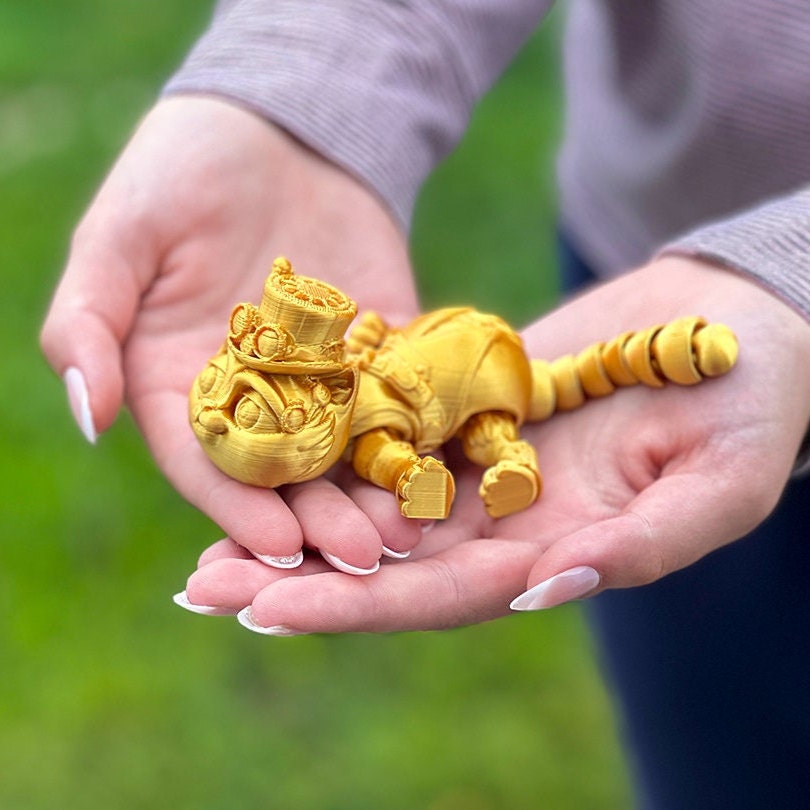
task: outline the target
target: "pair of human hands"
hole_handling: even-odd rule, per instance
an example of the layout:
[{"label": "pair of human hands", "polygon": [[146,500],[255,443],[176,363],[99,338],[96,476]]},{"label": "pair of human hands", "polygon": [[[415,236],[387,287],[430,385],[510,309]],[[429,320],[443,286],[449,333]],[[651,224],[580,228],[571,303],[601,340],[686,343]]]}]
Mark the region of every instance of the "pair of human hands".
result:
[{"label": "pair of human hands", "polygon": [[[417,302],[404,238],[384,208],[359,182],[260,119],[219,99],[180,97],[162,101],[149,113],[106,180],[75,233],[71,253],[42,332],[43,350],[57,373],[67,376],[75,410],[88,436],[108,428],[125,400],[160,467],[177,490],[218,524],[228,536],[204,551],[186,587],[187,605],[204,613],[240,613],[248,627],[273,634],[442,628],[481,621],[508,613],[510,600],[531,586],[515,607],[545,607],[602,590],[650,583],[746,533],[769,514],[782,490],[810,415],[810,328],[790,307],[743,277],[688,258],[666,257],[585,294],[536,322],[523,334],[529,355],[551,359],[622,331],[693,313],[726,323],[736,331],[742,348],[738,365],[729,376],[693,388],[629,389],[543,424],[523,426],[522,434],[536,446],[544,479],[543,495],[532,508],[498,521],[487,517],[477,493],[480,471],[446,448],[458,489],[451,517],[429,528],[401,516],[393,497],[340,468],[333,476],[272,491],[252,488],[227,478],[206,459],[187,423],[187,396],[193,377],[220,343],[232,304],[256,298],[273,257],[285,252],[304,273],[328,280],[396,325],[417,314]],[[316,554],[289,571],[265,564],[254,556],[293,557],[303,546],[324,552],[339,564],[362,570],[374,568],[385,548],[408,558],[389,559],[370,577],[342,574]]]}]

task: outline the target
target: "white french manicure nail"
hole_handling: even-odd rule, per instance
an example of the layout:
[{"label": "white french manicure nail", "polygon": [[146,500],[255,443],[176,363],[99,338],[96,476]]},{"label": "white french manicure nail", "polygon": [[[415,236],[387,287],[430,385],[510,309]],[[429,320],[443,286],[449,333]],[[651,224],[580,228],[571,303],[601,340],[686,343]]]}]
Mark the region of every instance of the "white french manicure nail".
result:
[{"label": "white french manicure nail", "polygon": [[232,608],[228,608],[195,604],[190,602],[185,591],[181,591],[172,597],[175,604],[191,612],[202,615],[211,616],[232,616],[238,612]]},{"label": "white french manicure nail", "polygon": [[514,599],[510,606],[512,610],[525,611],[551,608],[584,596],[599,586],[600,582],[600,576],[596,570],[587,566],[579,566],[560,573],[536,585]]},{"label": "white french manicure nail", "polygon": [[380,564],[378,560],[371,568],[366,569],[354,566],[347,563],[338,557],[320,549],[321,556],[335,568],[340,571],[346,573],[359,576],[363,576],[372,574],[379,570]]},{"label": "white french manicure nail", "polygon": [[250,605],[237,613],[237,619],[240,624],[247,629],[260,634],[281,637],[286,637],[302,635],[306,635],[306,633],[294,630],[283,625],[265,626],[258,625],[253,619]]},{"label": "white french manicure nail", "polygon": [[265,555],[252,552],[254,557],[268,566],[280,569],[293,569],[299,567],[302,563],[304,559],[304,554],[302,550],[295,554],[284,556],[279,556]]},{"label": "white french manicure nail", "polygon": [[396,551],[387,547],[388,546],[382,545],[382,554],[387,557],[394,559],[404,559],[410,556],[410,550],[406,551]]},{"label": "white french manicure nail", "polygon": [[62,380],[65,385],[71,410],[75,420],[87,441],[92,444],[96,444],[97,434],[89,402],[89,393],[84,375],[78,367],[71,366],[65,370]]}]

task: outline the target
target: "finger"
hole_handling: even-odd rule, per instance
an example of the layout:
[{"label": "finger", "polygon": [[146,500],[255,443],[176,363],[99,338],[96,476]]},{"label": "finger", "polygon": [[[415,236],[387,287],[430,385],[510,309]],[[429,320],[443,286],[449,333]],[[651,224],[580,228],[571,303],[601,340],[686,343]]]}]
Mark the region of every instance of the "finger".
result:
[{"label": "finger", "polygon": [[236,609],[240,609],[249,604],[257,592],[274,583],[284,579],[311,576],[328,569],[327,564],[320,559],[309,558],[297,569],[287,572],[269,567],[254,559],[243,559],[217,560],[195,571],[188,579],[186,590],[190,600],[196,604],[209,604]]},{"label": "finger", "polygon": [[305,545],[320,551],[333,566],[344,572],[363,575],[376,571],[382,552],[383,543],[379,532],[372,521],[350,497],[331,481],[322,478],[282,487],[281,491],[288,506],[297,519],[303,532]]},{"label": "finger", "polygon": [[381,540],[383,556],[398,559],[405,559],[421,540],[425,522],[405,517],[401,512],[396,496],[392,493],[361,479],[346,467],[336,479],[341,488],[372,523]]},{"label": "finger", "polygon": [[196,442],[188,442],[180,447],[164,470],[170,481],[187,500],[210,518],[240,546],[247,549],[268,564],[282,567],[285,559],[298,557],[303,545],[303,535],[298,521],[276,491],[247,485],[230,478],[213,466]]},{"label": "finger", "polygon": [[41,350],[56,373],[63,377],[70,368],[66,380],[75,414],[87,438],[94,440],[96,431],[103,432],[111,425],[123,401],[122,345],[132,326],[140,297],[148,282],[150,263],[144,243],[136,245],[111,224],[107,230],[94,220],[77,229],[65,271],[54,295],[40,334]]},{"label": "finger", "polygon": [[437,556],[383,567],[376,574],[366,577],[351,577],[337,573],[326,573],[310,576],[278,579],[257,593],[250,607],[239,618],[258,633],[268,627],[281,629],[276,634],[327,632],[379,632],[438,629],[475,623],[507,614],[509,599],[521,589],[532,561],[536,558],[537,549],[521,541],[475,540],[462,543]]},{"label": "finger", "polygon": [[216,467],[205,454],[193,433],[187,418],[187,399],[185,391],[161,390],[150,393],[141,393],[133,405],[133,412],[157,463],[168,479],[182,496],[211,519],[236,543],[263,557],[276,559],[296,556],[302,547],[303,536],[297,520],[276,491],[247,485],[230,478]]},{"label": "finger", "polygon": [[241,546],[230,538],[226,537],[221,539],[204,550],[198,559],[197,567],[200,568],[210,563],[220,559],[255,559],[250,551]]},{"label": "finger", "polygon": [[718,473],[685,472],[660,478],[638,495],[620,515],[597,522],[562,538],[549,547],[532,569],[528,580],[529,588],[514,604],[515,609],[535,609],[551,607],[571,599],[592,595],[607,588],[625,588],[647,584],[695,562],[709,552],[741,537],[763,520],[776,504],[778,495],[772,487],[748,486],[742,498],[736,476],[725,479]]},{"label": "finger", "polygon": [[256,593],[282,578],[313,574],[328,568],[323,561],[308,560],[299,568],[292,572],[286,572],[265,565],[255,559],[222,558],[211,562],[198,569],[188,578],[185,590],[175,596],[175,603],[191,611],[211,615],[233,615],[250,603]]}]

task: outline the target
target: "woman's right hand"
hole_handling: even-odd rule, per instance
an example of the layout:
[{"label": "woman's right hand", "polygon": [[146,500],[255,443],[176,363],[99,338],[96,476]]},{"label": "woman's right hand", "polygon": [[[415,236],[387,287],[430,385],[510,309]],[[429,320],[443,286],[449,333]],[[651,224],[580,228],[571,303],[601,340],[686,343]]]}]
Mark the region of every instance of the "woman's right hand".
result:
[{"label": "woman's right hand", "polygon": [[42,330],[42,348],[54,371],[65,379],[76,417],[89,440],[111,425],[124,402],[128,405],[157,463],[178,491],[220,526],[238,544],[270,559],[296,556],[304,544],[317,547],[360,569],[374,567],[384,544],[403,552],[418,542],[420,529],[399,515],[389,496],[368,485],[357,486],[362,508],[327,480],[297,487],[286,503],[277,492],[246,486],[224,476],[204,455],[188,424],[187,403],[191,381],[224,339],[230,310],[237,302],[258,300],[273,257],[286,254],[301,273],[333,282],[365,308],[374,308],[396,324],[412,318],[418,308],[404,236],[378,199],[355,179],[264,120],[221,99],[186,96],[162,100],[149,112],[114,166],[75,231],[69,258]]}]

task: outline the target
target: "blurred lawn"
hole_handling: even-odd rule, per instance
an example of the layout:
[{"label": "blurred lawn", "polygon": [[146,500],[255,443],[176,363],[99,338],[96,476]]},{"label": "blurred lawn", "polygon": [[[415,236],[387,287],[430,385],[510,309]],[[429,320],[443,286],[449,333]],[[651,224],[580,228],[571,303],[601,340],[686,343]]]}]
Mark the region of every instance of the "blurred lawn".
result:
[{"label": "blurred lawn", "polygon": [[[628,789],[610,710],[578,611],[570,607],[445,633],[267,639],[247,633],[232,620],[195,617],[170,604],[201,548],[218,536],[216,528],[181,501],[159,476],[126,415],[93,449],[84,444],[70,419],[61,386],[38,355],[36,334],[74,224],[124,138],[207,18],[208,6],[195,0],[71,0],[5,0],[0,6],[0,265],[3,271],[0,460],[3,541],[0,545],[0,805],[5,810],[96,808],[321,808],[470,810],[541,807],[553,810],[626,807]],[[478,112],[471,136],[430,182],[416,216],[413,251],[430,304],[467,301],[522,322],[552,301],[555,288],[537,269],[552,264],[553,201],[549,152],[556,137],[555,38],[547,32],[534,40]],[[501,282],[500,266],[508,267],[509,287]],[[549,86],[538,95],[538,78]]]}]

